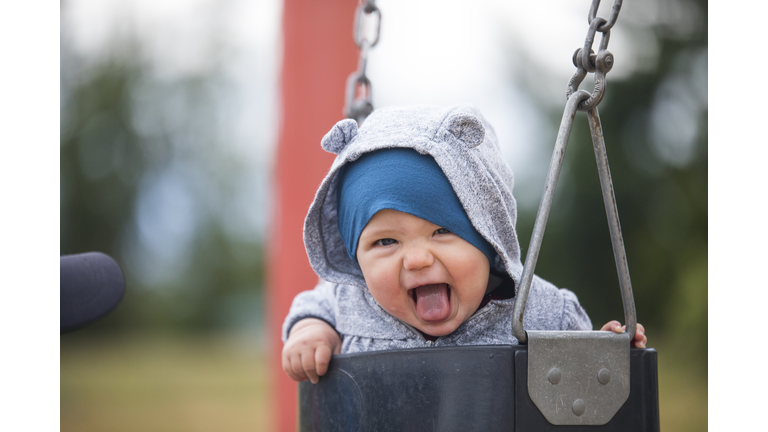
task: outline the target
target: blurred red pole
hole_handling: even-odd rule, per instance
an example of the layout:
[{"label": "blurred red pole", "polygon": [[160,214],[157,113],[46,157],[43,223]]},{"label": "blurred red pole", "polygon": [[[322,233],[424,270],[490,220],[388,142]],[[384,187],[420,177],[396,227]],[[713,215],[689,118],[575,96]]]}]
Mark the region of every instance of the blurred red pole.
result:
[{"label": "blurred red pole", "polygon": [[268,328],[270,339],[272,393],[275,397],[275,431],[297,431],[297,384],[289,379],[282,370],[280,358],[282,347],[280,337],[281,327],[294,295],[315,286],[317,279],[308,262],[302,240],[303,221],[316,190],[333,161],[334,156],[321,150],[320,140],[342,116],[346,78],[357,66],[358,51],[352,39],[352,28],[357,0],[328,0],[320,1],[284,0],[283,19],[283,58],[281,80],[281,105],[279,137],[276,166],[276,189],[269,252],[269,263],[267,301]]}]

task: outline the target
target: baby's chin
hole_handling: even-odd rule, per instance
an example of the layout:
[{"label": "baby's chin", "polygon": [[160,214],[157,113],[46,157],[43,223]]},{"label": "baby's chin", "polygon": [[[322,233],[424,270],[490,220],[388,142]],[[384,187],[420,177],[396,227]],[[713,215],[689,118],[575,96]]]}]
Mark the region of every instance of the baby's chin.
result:
[{"label": "baby's chin", "polygon": [[418,324],[414,325],[418,330],[427,335],[434,337],[439,337],[446,336],[454,332],[463,322],[454,317],[453,318],[440,323],[426,323],[419,321]]}]

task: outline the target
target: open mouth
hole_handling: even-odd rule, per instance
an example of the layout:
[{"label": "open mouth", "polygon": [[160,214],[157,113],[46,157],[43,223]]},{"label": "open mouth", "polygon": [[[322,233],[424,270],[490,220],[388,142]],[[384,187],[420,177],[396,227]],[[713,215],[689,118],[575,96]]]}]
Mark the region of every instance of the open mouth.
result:
[{"label": "open mouth", "polygon": [[451,312],[450,295],[451,290],[450,285],[443,283],[438,284],[431,284],[419,286],[410,290],[410,294],[414,302],[416,314],[420,320],[427,322],[437,322],[445,320],[449,317]]}]

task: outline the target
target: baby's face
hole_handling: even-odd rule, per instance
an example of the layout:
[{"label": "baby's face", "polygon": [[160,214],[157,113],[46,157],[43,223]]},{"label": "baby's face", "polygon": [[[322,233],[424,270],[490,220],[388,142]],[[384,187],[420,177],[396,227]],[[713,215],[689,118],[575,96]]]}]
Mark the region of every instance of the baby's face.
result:
[{"label": "baby's face", "polygon": [[430,222],[412,215],[393,210],[381,210],[373,216],[361,233],[357,251],[357,257],[370,292],[380,305],[393,316],[429,335],[442,336],[449,334],[470,317],[478,308],[487,288],[489,275],[489,261],[481,251],[458,236]]}]

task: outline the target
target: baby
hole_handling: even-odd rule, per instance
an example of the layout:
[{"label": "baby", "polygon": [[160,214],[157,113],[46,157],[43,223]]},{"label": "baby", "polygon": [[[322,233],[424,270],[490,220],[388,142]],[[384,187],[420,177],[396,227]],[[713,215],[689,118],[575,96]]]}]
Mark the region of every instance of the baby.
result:
[{"label": "baby", "polygon": [[[315,289],[298,294],[284,323],[282,361],[285,372],[297,382],[308,379],[315,383],[326,373],[332,354],[434,346],[518,344],[511,332],[515,295],[523,269],[515,226],[517,215],[512,172],[502,157],[494,131],[473,105],[444,108],[423,106],[379,109],[373,113],[359,130],[354,119],[341,120],[322,140],[323,148],[338,155],[318,191],[305,221],[304,240],[311,266],[321,279]],[[558,288],[538,277],[534,276],[523,320],[525,330],[592,330],[592,323],[573,292]],[[642,325],[638,324],[633,346],[644,348],[647,341]],[[610,321],[601,330],[624,331],[619,321]]]}]

